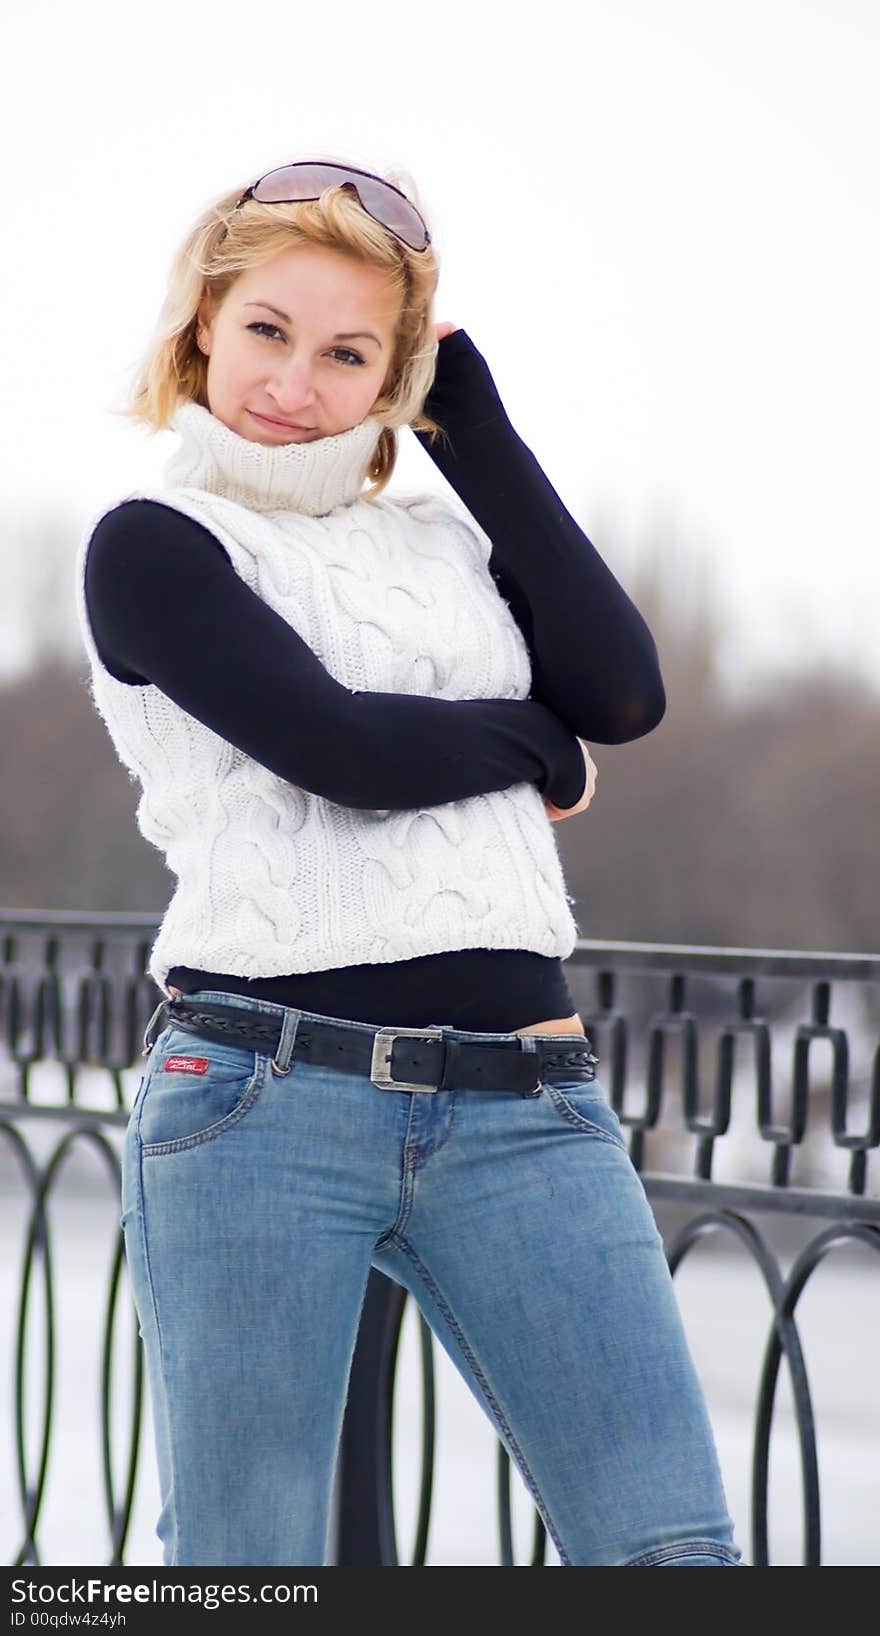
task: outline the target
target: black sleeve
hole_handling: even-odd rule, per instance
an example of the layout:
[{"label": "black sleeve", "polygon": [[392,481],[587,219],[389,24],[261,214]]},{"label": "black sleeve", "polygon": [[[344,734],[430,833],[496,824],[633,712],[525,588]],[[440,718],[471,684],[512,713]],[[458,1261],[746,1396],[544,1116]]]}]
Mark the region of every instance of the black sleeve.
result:
[{"label": "black sleeve", "polygon": [[570,515],[535,458],[510,423],[486,363],[465,330],[459,329],[440,340],[435,378],[424,408],[446,432],[449,442],[417,432],[416,437],[492,543],[489,570],[518,623],[530,653],[533,681],[531,697],[545,703],[584,740],[611,744],[635,739],[654,729],[665,714],[666,700],[655,643],[644,619],[585,534]]},{"label": "black sleeve", "polygon": [[125,501],[99,519],[87,546],[84,589],[90,627],[101,660],[118,679],[134,685],[153,683],[180,707],[284,780],[347,807],[414,810],[532,782],[559,807],[577,804],[587,778],[582,751],[573,732],[542,703],[531,700],[447,700],[392,693],[353,692],[333,678],[294,628],[245,584],[217,538],[202,525],[162,502],[139,499]]}]

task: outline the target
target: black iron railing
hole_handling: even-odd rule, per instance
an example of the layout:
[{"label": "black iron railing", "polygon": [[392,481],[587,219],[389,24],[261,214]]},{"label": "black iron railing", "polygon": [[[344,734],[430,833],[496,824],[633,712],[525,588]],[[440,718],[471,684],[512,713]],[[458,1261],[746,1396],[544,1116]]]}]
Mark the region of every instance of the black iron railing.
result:
[{"label": "black iron railing", "polygon": [[[880,1144],[880,956],[583,941],[568,963],[572,991],[600,1059],[600,1078],[629,1136],[630,1152],[659,1220],[673,1274],[706,1235],[734,1242],[752,1259],[768,1296],[766,1345],[755,1389],[751,1473],[751,1562],[767,1565],[769,1451],[782,1364],[787,1368],[796,1419],[802,1485],[804,1565],[821,1564],[821,1503],[816,1426],[797,1308],[813,1273],[838,1246],[855,1243],[880,1251],[880,1175],[871,1154]],[[11,1565],[40,1564],[39,1533],[55,1418],[56,1293],[46,1204],[74,1150],[88,1143],[99,1157],[110,1198],[119,1203],[121,1137],[140,1070],[143,1032],[159,997],[145,967],[159,921],[152,915],[0,912],[0,1182],[6,1209],[21,1201],[28,1216],[11,1309],[0,1315],[0,1332],[10,1337],[15,1465],[5,1483],[17,1496],[17,1535],[3,1547]],[[396,1516],[392,1464],[395,1383],[407,1292],[374,1269],[370,1276],[352,1370],[336,1478],[333,1559],[338,1565],[399,1565],[400,1518]],[[131,1410],[121,1483],[114,1474],[111,1398],[121,1365],[115,1340],[123,1293],[123,1243],[120,1229],[111,1247],[101,1346],[101,1448],[108,1565],[122,1564],[139,1470],[144,1381],[139,1335],[124,1365],[129,1370]],[[422,1566],[427,1558],[436,1434],[433,1336],[419,1313],[422,1414],[419,1498],[408,1565]],[[45,1361],[37,1450],[27,1447],[25,1398],[38,1272]],[[497,1444],[498,1565],[514,1564],[509,1464],[501,1443]],[[783,1219],[797,1227],[798,1249],[787,1268],[766,1224]],[[60,1066],[65,1092],[49,1101],[33,1096],[33,1080],[49,1064]],[[535,1566],[545,1562],[546,1532],[536,1511],[530,1557]],[[99,1069],[104,1099],[82,1099],[82,1079]],[[33,1141],[34,1120],[53,1132],[40,1157]],[[734,1112],[752,1109],[747,1131]]]}]

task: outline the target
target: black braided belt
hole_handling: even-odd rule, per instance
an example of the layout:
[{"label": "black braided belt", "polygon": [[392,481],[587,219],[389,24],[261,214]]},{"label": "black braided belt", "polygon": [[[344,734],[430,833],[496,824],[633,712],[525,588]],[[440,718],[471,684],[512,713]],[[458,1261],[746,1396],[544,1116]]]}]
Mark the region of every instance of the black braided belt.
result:
[{"label": "black braided belt", "polygon": [[[518,1093],[523,1096],[537,1096],[547,1080],[595,1079],[596,1057],[586,1036],[582,1047],[572,1047],[569,1035],[560,1046],[560,1036],[533,1034],[534,1049],[524,1049],[519,1038],[477,1043],[453,1029],[384,1027],[372,1033],[337,1022],[302,1018],[296,1033],[292,1058],[368,1076],[381,1089],[432,1091],[460,1088]],[[232,1043],[271,1057],[277,1071],[276,1055],[281,1042],[282,1018],[219,1003],[168,999],[158,1006],[144,1035],[144,1055],[148,1055],[156,1037],[169,1022],[216,1043]]]}]

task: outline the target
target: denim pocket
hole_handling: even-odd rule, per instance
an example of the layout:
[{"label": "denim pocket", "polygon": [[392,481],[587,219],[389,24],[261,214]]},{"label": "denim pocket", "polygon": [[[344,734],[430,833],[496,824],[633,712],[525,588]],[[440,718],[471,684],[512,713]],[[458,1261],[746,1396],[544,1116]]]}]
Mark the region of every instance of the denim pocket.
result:
[{"label": "denim pocket", "polygon": [[175,1024],[164,1029],[155,1042],[139,1094],[138,1136],[144,1157],[182,1150],[216,1138],[237,1124],[257,1102],[264,1080],[270,1057],[240,1046],[209,1041]]},{"label": "denim pocket", "polygon": [[628,1154],[627,1141],[617,1115],[598,1081],[576,1080],[554,1082],[546,1079],[543,1086],[552,1108],[567,1124],[613,1143]]}]

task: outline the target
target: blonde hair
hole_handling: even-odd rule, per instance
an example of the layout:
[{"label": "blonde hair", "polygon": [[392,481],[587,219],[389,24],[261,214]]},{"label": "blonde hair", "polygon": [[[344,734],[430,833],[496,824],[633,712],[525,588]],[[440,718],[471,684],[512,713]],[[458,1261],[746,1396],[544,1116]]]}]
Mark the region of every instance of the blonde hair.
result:
[{"label": "blonde hair", "polygon": [[[373,483],[363,498],[376,498],[389,482],[397,459],[397,428],[406,425],[428,434],[431,442],[444,433],[423,410],[435,374],[437,346],[432,307],[440,270],[432,243],[422,252],[413,251],[365,211],[355,196],[339,187],[328,188],[318,201],[262,204],[249,197],[237,211],[235,205],[249,183],[225,193],[201,213],[171,260],[167,290],[153,336],[137,368],[129,403],[115,412],[158,431],[167,427],[180,400],[192,400],[207,408],[207,358],[197,345],[197,311],[204,295],[215,311],[242,273],[295,246],[317,246],[340,252],[384,273],[399,299],[399,313],[388,385],[369,410],[383,424],[367,474]],[[425,213],[410,177],[400,171],[384,172],[384,179],[401,189],[425,218]],[[351,164],[348,160],[322,154],[320,162]]]}]

